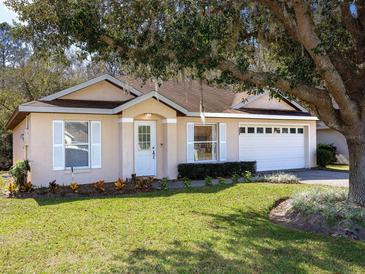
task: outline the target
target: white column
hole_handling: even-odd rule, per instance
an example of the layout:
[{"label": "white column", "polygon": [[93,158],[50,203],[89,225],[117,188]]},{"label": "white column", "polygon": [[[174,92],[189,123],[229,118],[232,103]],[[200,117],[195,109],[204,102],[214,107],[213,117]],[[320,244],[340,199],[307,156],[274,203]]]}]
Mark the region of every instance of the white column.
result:
[{"label": "white column", "polygon": [[164,177],[168,177],[170,179],[176,179],[178,174],[177,171],[177,119],[175,118],[169,118],[171,119],[166,119],[162,121],[163,125],[164,139],[164,143],[165,147],[164,152]]},{"label": "white column", "polygon": [[121,178],[125,179],[130,178],[134,171],[134,144],[133,140],[134,132],[134,119],[129,117],[123,117],[119,119],[120,144],[120,169],[119,173]]}]

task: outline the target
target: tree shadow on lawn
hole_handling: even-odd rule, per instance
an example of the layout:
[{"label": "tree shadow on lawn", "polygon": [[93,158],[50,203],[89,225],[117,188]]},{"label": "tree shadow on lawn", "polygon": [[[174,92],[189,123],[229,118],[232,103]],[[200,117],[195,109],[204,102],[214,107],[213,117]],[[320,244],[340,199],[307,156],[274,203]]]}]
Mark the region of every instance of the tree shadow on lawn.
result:
[{"label": "tree shadow on lawn", "polygon": [[[173,189],[164,191],[158,190],[150,192],[143,192],[131,194],[104,195],[96,196],[84,196],[80,197],[76,196],[72,197],[46,197],[48,196],[41,197],[29,198],[35,200],[39,206],[45,206],[82,201],[90,200],[107,199],[114,199],[137,198],[153,198],[170,197],[178,194],[189,193],[198,193],[205,194],[216,193],[234,186],[233,184],[227,184],[225,185],[220,185],[196,187],[190,189]],[[28,199],[27,197],[23,199]]]},{"label": "tree shadow on lawn", "polygon": [[113,265],[106,272],[119,272],[123,269],[117,266],[121,264],[130,272],[215,272],[237,273],[235,272],[306,273],[315,271],[326,272],[346,273],[355,271],[349,267],[355,267],[365,269],[365,244],[344,239],[338,239],[310,233],[286,229],[270,222],[266,214],[245,209],[226,215],[209,214],[196,212],[196,214],[211,217],[211,225],[206,229],[213,229],[219,236],[204,242],[198,242],[193,239],[187,242],[176,241],[170,244],[168,248],[160,250],[144,248],[139,248],[132,251],[127,258],[121,255],[114,256]]}]

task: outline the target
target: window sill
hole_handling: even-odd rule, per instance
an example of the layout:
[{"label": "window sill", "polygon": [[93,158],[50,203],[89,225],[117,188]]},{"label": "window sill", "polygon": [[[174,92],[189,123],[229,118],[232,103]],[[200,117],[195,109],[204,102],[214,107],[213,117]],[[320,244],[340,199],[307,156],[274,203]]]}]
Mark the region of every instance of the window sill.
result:
[{"label": "window sill", "polygon": [[[74,169],[73,173],[76,174],[84,173],[88,173],[92,171],[92,169],[88,167],[84,167],[86,168],[74,168]],[[66,168],[64,171],[65,174],[70,174],[72,173],[70,168]]]},{"label": "window sill", "polygon": [[224,161],[214,160],[203,160],[205,161],[201,160],[203,161],[194,161],[190,163],[219,163]]}]

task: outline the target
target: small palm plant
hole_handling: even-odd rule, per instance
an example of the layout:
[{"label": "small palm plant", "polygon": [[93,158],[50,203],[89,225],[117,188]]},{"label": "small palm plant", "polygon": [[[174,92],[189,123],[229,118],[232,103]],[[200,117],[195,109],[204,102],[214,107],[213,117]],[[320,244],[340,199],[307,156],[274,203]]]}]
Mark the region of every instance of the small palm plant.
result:
[{"label": "small palm plant", "polygon": [[160,189],[163,190],[168,190],[169,186],[169,181],[167,177],[165,177],[161,179],[160,182]]},{"label": "small palm plant", "polygon": [[185,177],[184,176],[183,181],[184,188],[190,190],[192,186],[192,182],[189,178]]},{"label": "small palm plant", "polygon": [[240,176],[237,174],[233,174],[232,177],[232,183],[235,184],[239,183]]},{"label": "small palm plant", "polygon": [[205,177],[205,185],[208,186],[212,186],[213,184],[213,178],[209,176]]}]

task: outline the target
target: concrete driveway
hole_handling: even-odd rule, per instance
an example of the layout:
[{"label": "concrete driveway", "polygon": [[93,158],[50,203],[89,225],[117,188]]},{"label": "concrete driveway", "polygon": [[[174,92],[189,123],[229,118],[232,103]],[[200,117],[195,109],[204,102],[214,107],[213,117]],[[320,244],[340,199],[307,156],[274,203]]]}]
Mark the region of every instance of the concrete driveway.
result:
[{"label": "concrete driveway", "polygon": [[349,179],[348,181],[349,176],[348,172],[329,171],[325,170],[316,170],[312,169],[314,170],[307,170],[290,172],[294,174],[300,179],[301,183],[308,184],[316,184],[334,186],[348,187],[349,183]]}]

